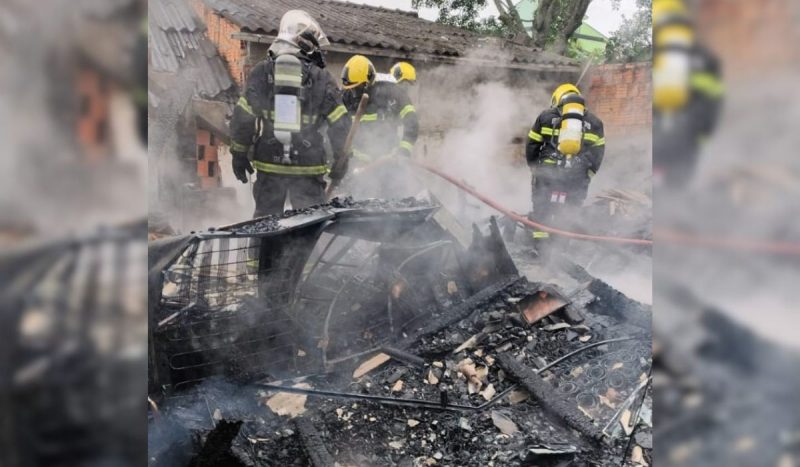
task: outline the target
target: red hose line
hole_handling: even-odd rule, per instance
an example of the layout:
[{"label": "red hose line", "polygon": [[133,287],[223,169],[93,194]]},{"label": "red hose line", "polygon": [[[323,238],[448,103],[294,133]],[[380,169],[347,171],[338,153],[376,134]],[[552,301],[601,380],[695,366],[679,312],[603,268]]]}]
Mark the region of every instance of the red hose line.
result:
[{"label": "red hose line", "polygon": [[413,161],[416,165],[444,179],[460,188],[494,209],[504,214],[510,218],[527,226],[539,230],[569,238],[584,240],[609,242],[622,244],[653,245],[653,240],[591,235],[567,231],[551,227],[531,220],[512,211],[507,209],[491,199],[483,195],[460,181],[432,166],[421,162]]}]

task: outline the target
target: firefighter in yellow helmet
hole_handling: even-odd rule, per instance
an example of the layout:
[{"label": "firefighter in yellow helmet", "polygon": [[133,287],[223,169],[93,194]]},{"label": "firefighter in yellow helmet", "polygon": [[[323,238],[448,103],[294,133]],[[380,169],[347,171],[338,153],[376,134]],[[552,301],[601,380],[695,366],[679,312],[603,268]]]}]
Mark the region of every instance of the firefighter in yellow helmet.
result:
[{"label": "firefighter in yellow helmet", "polygon": [[[538,116],[529,133],[526,149],[526,160],[532,172],[532,198],[533,208],[532,217],[541,222],[558,225],[566,208],[576,208],[581,206],[586,196],[591,178],[600,168],[605,153],[605,141],[603,123],[598,117],[586,109],[585,101],[576,85],[566,83],[557,87],[551,96],[551,106]],[[546,232],[533,232],[534,239],[548,238]]]},{"label": "firefighter in yellow helmet", "polygon": [[698,42],[688,8],[682,0],[654,0],[652,5],[654,50],[653,88],[653,162],[654,186],[674,189],[683,187],[692,179],[697,163],[701,144],[712,132],[718,122],[724,90],[720,75],[720,67],[716,58]]},{"label": "firefighter in yellow helmet", "polygon": [[[343,89],[343,101],[350,114],[354,116],[363,93],[369,94],[369,101],[353,142],[353,158],[355,167],[371,166],[370,173],[354,181],[354,194],[361,196],[397,197],[407,195],[408,176],[398,164],[376,164],[381,159],[392,156],[402,161],[411,158],[418,136],[419,126],[416,109],[406,91],[392,81],[378,78],[375,68],[369,59],[361,55],[355,55],[348,60],[342,70],[341,81]],[[407,63],[400,67],[401,80],[416,80],[416,74],[402,74],[414,69]]]},{"label": "firefighter in yellow helmet", "polygon": [[413,65],[407,62],[399,62],[391,66],[390,73],[396,82],[400,84],[416,84],[416,70]]},{"label": "firefighter in yellow helmet", "polygon": [[[234,175],[243,183],[248,183],[248,173],[258,172],[253,189],[256,217],[283,212],[287,196],[293,208],[298,209],[325,202],[325,176],[328,172],[321,128],[325,128],[336,159],[347,157],[343,153],[345,141],[351,125],[334,77],[326,70],[321,48],[329,43],[318,23],[305,11],[291,10],[282,17],[278,36],[269,49],[267,58],[255,65],[249,75],[243,92],[235,108],[230,125]],[[339,169],[329,174],[332,179],[341,179],[346,171],[346,164],[338,164]],[[247,156],[252,152],[252,163]]]}]

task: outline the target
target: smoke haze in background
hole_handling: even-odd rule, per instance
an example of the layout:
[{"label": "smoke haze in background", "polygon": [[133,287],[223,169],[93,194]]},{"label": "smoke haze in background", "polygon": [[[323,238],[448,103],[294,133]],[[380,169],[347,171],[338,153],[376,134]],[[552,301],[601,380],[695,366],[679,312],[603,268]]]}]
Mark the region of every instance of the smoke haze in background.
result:
[{"label": "smoke haze in background", "polygon": [[0,406],[3,414],[0,429],[0,464],[5,466],[30,465],[143,465],[146,453],[146,323],[146,141],[142,133],[144,115],[141,96],[146,94],[146,35],[142,27],[147,2],[137,0],[99,1],[47,0],[32,2],[13,0],[0,2],[0,158],[0,312]]},{"label": "smoke haze in background", "polygon": [[701,148],[698,169],[685,190],[655,193],[654,310],[657,356],[656,413],[656,465],[789,466],[800,463],[800,448],[796,437],[800,423],[800,382],[797,371],[800,355],[796,330],[800,322],[796,298],[800,228],[797,196],[800,179],[800,161],[796,156],[800,105],[795,86],[800,78],[797,43],[800,36],[800,5],[794,1],[751,2],[735,0],[696,0],[690,4],[701,42],[721,61],[725,93],[720,124]]}]

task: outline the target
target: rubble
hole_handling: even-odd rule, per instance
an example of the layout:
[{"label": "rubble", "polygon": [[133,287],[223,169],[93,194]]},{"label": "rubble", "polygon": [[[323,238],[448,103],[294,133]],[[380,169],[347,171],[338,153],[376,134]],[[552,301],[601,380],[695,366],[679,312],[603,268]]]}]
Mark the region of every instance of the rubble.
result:
[{"label": "rubble", "polygon": [[[640,375],[649,373],[649,323],[649,309],[631,301],[587,274],[581,283],[594,290],[562,295],[555,286],[527,281],[505,262],[490,224],[490,236],[474,238],[475,252],[466,263],[469,268],[486,268],[487,274],[460,276],[445,268],[440,269],[443,281],[417,280],[411,274],[379,276],[388,278],[384,285],[346,289],[347,285],[371,280],[356,267],[356,280],[321,274],[313,292],[321,296],[331,283],[339,287],[338,298],[316,308],[317,318],[301,309],[291,309],[305,329],[290,327],[292,367],[253,367],[249,382],[235,382],[236,393],[273,401],[293,401],[243,410],[227,408],[208,395],[204,382],[191,391],[198,391],[229,419],[243,419],[242,433],[232,441],[231,451],[243,453],[249,465],[262,465],[268,455],[270,464],[311,465],[457,465],[550,465],[551,461],[617,465],[629,456],[627,437],[601,430],[643,382]],[[410,262],[442,247],[428,238],[422,246],[398,248],[392,233],[381,250],[381,259],[397,273]],[[545,289],[548,297],[582,297],[574,302],[568,299],[532,322],[523,315],[531,300]],[[206,417],[203,425],[175,415],[182,403],[161,398],[163,418],[178,419],[204,434],[211,430]],[[333,263],[352,263],[335,245],[324,260],[311,267],[311,275]],[[408,312],[388,305],[411,299],[409,293],[426,300],[414,302],[409,321],[404,323],[402,313]],[[320,323],[327,312],[330,317],[326,333],[304,342],[302,335]],[[642,433],[637,396],[630,406],[634,437]],[[185,318],[176,318],[166,329],[190,325]],[[418,271],[431,270],[428,260],[420,263]],[[366,215],[351,206],[350,216]],[[344,316],[359,316],[360,321],[344,320]],[[232,368],[247,368],[236,362]]]}]

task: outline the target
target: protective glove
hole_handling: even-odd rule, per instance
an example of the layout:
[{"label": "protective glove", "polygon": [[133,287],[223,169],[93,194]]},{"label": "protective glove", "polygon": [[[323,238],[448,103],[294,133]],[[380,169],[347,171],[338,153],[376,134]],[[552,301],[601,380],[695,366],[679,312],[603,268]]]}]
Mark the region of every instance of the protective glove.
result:
[{"label": "protective glove", "polygon": [[247,154],[242,152],[231,152],[232,156],[232,167],[235,177],[243,183],[248,183],[248,179],[247,174],[253,174],[254,170],[250,162],[247,157]]},{"label": "protective glove", "polygon": [[345,156],[340,156],[335,159],[330,171],[329,176],[332,180],[338,181],[344,178],[348,171],[349,166],[350,154]]}]

